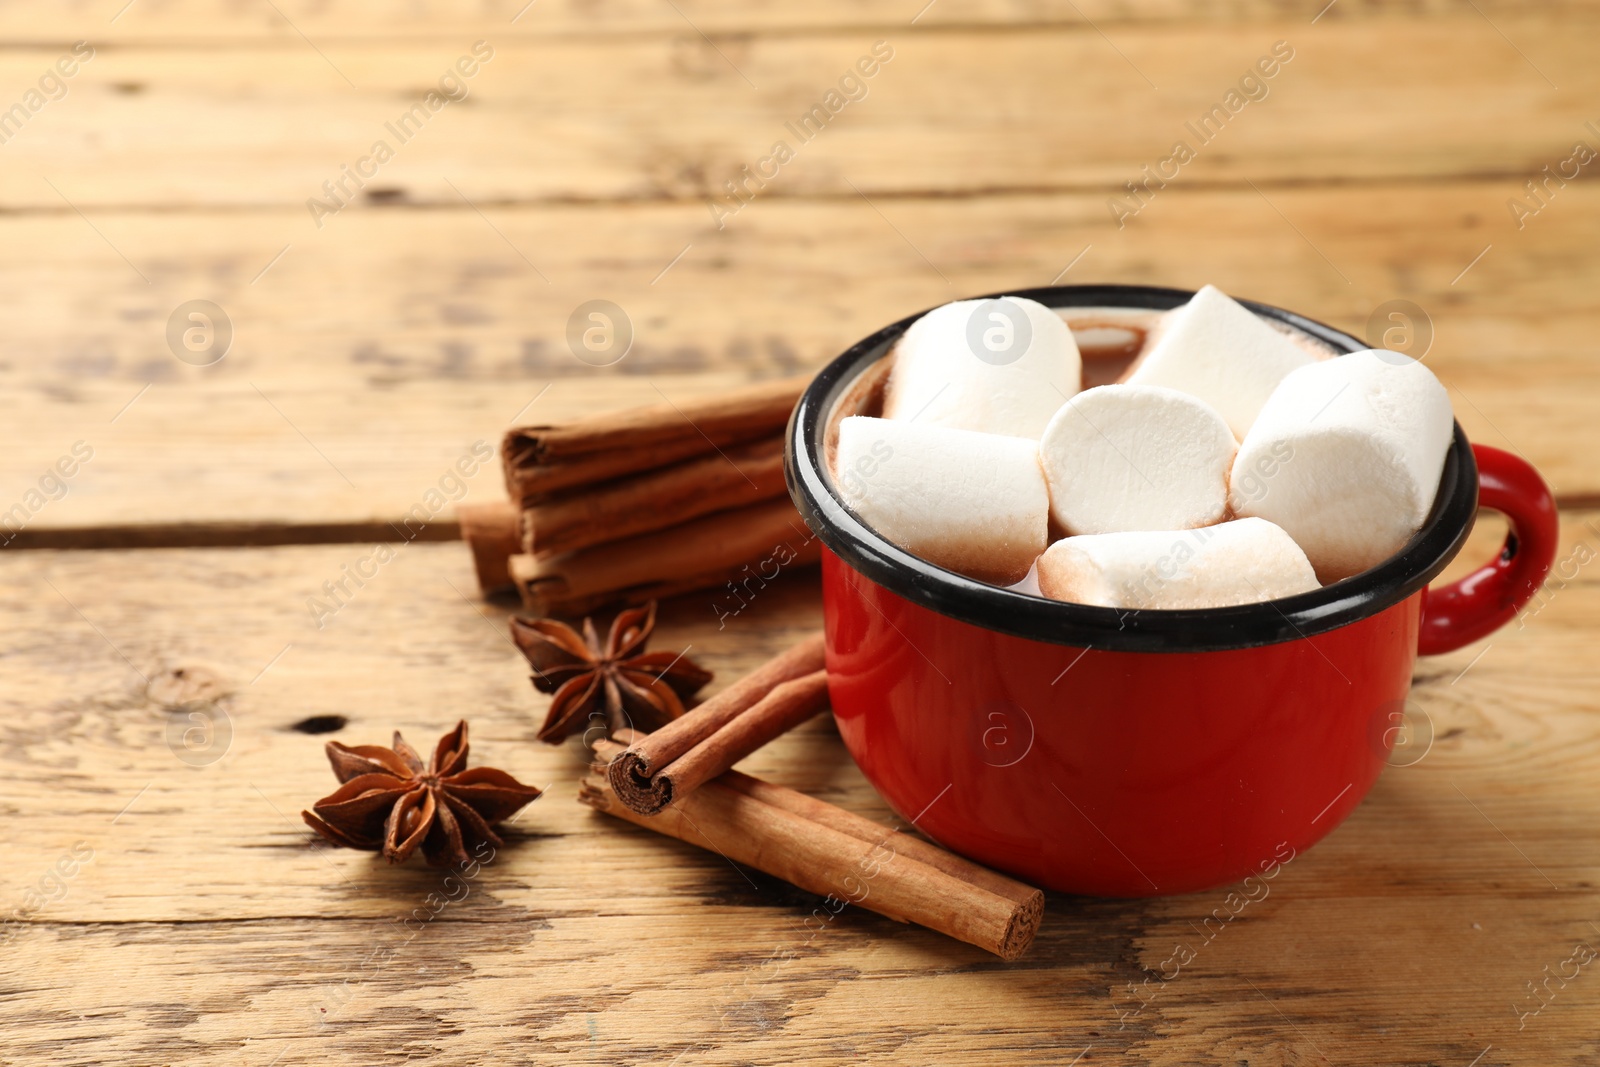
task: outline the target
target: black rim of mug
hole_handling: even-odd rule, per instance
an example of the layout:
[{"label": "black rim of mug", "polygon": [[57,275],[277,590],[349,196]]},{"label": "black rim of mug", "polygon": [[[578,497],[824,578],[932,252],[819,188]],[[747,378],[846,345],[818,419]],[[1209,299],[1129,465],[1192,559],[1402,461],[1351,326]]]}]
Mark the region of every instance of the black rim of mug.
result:
[{"label": "black rim of mug", "polygon": [[[981,628],[1046,643],[1126,652],[1199,652],[1249,648],[1312,637],[1370,617],[1412,596],[1442,571],[1466,541],[1477,509],[1478,475],[1471,447],[1457,422],[1434,504],[1426,522],[1399,553],[1369,570],[1312,592],[1275,600],[1227,608],[1129,611],[1057,601],[990,585],[935,566],[895,546],[873,531],[844,503],[821,458],[828,414],[856,377],[883,356],[904,330],[925,312],[917,312],[857,342],[818,373],[801,396],[786,431],[786,477],[790,493],[804,521],[833,553],[863,576],[912,603]],[[1189,301],[1193,291],[1132,285],[1080,285],[1004,291],[977,298],[1026,297],[1050,307],[1120,307],[1164,311]],[[1352,336],[1290,311],[1243,299],[1242,304],[1262,316],[1291,326],[1345,354],[1371,347]]]}]

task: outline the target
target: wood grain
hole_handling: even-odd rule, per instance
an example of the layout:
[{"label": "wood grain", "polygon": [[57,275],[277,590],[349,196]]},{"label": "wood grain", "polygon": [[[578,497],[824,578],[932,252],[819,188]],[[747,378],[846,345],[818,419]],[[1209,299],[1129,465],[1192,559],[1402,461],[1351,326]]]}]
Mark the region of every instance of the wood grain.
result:
[{"label": "wood grain", "polygon": [[[1412,300],[1432,319],[1434,366],[1471,437],[1528,455],[1569,503],[1598,502],[1594,299],[1600,193],[1574,180],[1518,228],[1507,202],[1582,139],[1598,145],[1593,0],[1337,0],[820,0],[406,0],[67,0],[0,6],[0,113],[24,95],[73,40],[92,41],[96,56],[0,150],[0,540],[27,519],[0,558],[0,813],[7,827],[0,902],[0,1064],[433,1062],[734,1063],[1592,1064],[1600,981],[1589,966],[1533,1016],[1528,992],[1583,942],[1600,947],[1600,852],[1593,833],[1600,716],[1590,665],[1600,611],[1600,511],[1568,511],[1553,580],[1520,622],[1480,645],[1418,665],[1409,746],[1354,815],[1212,940],[1202,926],[1226,892],[1139,903],[1051,897],[1041,938],[1019,964],[852,909],[819,926],[815,897],[578,806],[581,751],[534,740],[546,706],[505,632],[505,608],[479,602],[466,546],[426,542],[456,535],[453,505],[501,496],[494,462],[462,475],[457,462],[519,419],[563,419],[810,370],[884,322],[954,297],[1063,280],[1221,286],[1358,332],[1385,301]],[[474,756],[551,790],[508,830],[508,846],[465,887],[319,844],[296,814],[332,786],[321,743],[434,739],[463,715],[473,721]],[[790,571],[721,625],[711,596],[668,603],[656,648],[690,648],[725,684],[819,625],[815,570]],[[1297,54],[1255,101],[1121,229],[1107,204],[1280,38]],[[479,38],[496,58],[320,230],[305,205]],[[721,230],[706,202],[881,38],[896,57]],[[877,819],[891,818],[821,720],[755,753],[742,768]],[[637,330],[627,359],[597,370],[568,353],[567,318],[595,297],[623,305]],[[221,304],[236,330],[226,358],[202,368],[176,360],[164,335],[175,307],[198,298]],[[43,478],[80,441],[93,450],[57,498]],[[1462,558],[1488,558],[1505,524],[1486,514]],[[85,552],[92,545],[292,545]]]},{"label": "wood grain", "polygon": [[[454,504],[506,498],[503,477],[494,453],[464,477],[456,464],[479,448],[497,450],[500,435],[525,407],[565,418],[659,400],[662,394],[685,399],[736,383],[728,374],[644,380],[531,379],[513,389],[486,383],[413,383],[379,390],[329,383],[288,388],[219,382],[156,384],[134,401],[142,386],[83,385],[60,403],[39,405],[16,393],[1,401],[17,444],[5,483],[10,502],[24,502],[46,471],[79,440],[94,452],[66,484],[66,495],[35,508],[14,547],[120,534],[135,543],[204,543],[208,530],[246,544],[254,534],[294,536],[313,541],[434,539],[454,535]],[[150,526],[166,538],[139,539]]]},{"label": "wood grain", "polygon": [[[1600,326],[1587,285],[1600,245],[1600,191],[1575,182],[1519,232],[1499,213],[1513,188],[1497,181],[1450,185],[1316,188],[1252,191],[1171,188],[1120,232],[1093,195],[906,200],[882,205],[892,224],[864,203],[759,202],[713,238],[693,206],[506,209],[494,224],[521,248],[540,251],[549,286],[473,212],[375,211],[345,217],[326,243],[294,249],[253,286],[250,279],[279,251],[290,216],[271,212],[158,219],[133,213],[99,217],[97,225],[156,279],[147,285],[76,216],[0,218],[0,309],[9,324],[0,341],[0,416],[11,430],[0,460],[0,512],[19,499],[77,439],[97,449],[66,498],[37,511],[31,535],[152,524],[367,524],[371,530],[406,513],[475,440],[493,442],[515,418],[564,419],[813,368],[886,321],[955,296],[1062,280],[1197,285],[1207,282],[1365,334],[1371,313],[1389,299],[1410,299],[1430,315],[1435,335],[1428,361],[1451,388],[1457,414],[1473,438],[1528,455],[1568,501],[1593,500],[1600,486],[1592,461],[1600,372],[1590,354]],[[637,326],[634,349],[616,367],[597,369],[574,359],[564,340],[568,315],[598,293],[622,304]],[[233,351],[212,367],[189,367],[168,352],[163,331],[174,307],[201,294],[227,308],[237,330]],[[655,286],[650,281],[687,242],[695,245]],[[472,493],[495,491],[480,474]]]},{"label": "wood grain", "polygon": [[[1233,293],[1290,307],[1361,334],[1375,307],[1392,297],[1414,300],[1431,314],[1437,334],[1430,359],[1442,365],[1556,360],[1582,364],[1597,324],[1583,275],[1595,266],[1600,228],[1600,190],[1576,183],[1518,232],[1503,206],[1516,185],[1488,180],[1443,186],[1304,188],[1271,193],[1173,186],[1119,231],[1099,195],[902,200],[876,210],[865,202],[758,201],[720,234],[693,205],[515,209],[495,213],[494,226],[538,261],[549,285],[473,211],[371,211],[343,218],[325,242],[296,245],[256,281],[293,232],[292,213],[266,212],[159,219],[140,214],[101,215],[95,224],[154,280],[149,286],[77,216],[0,219],[0,307],[10,327],[0,341],[0,376],[39,399],[70,400],[92,382],[127,384],[124,403],[145,383],[334,383],[378,391],[400,382],[545,381],[556,376],[620,382],[629,377],[718,371],[773,376],[814,366],[885,323],[956,296],[1059,282],[1111,281],[1195,287],[1209,281]],[[566,321],[579,304],[598,295],[619,303],[635,325],[634,347],[615,367],[599,368],[577,361],[566,344]],[[233,346],[219,363],[194,368],[174,358],[164,338],[168,318],[181,302],[199,297],[220,303],[234,324]]]},{"label": "wood grain", "polygon": [[[392,128],[479,39],[472,32],[444,31],[430,41],[358,40],[317,49],[295,40],[268,48],[104,47],[3,147],[12,165],[0,173],[0,205],[72,214],[75,209],[282,206],[298,211],[293,233],[308,242],[337,230],[354,211],[399,203],[454,207],[544,201],[688,200],[710,219],[705,202],[784,142],[795,158],[765,165],[764,197],[1121,190],[1185,139],[1199,156],[1182,170],[1185,182],[1269,183],[1500,176],[1513,187],[1584,139],[1600,77],[1587,53],[1596,22],[1501,17],[1517,53],[1477,11],[1459,15],[1368,23],[1298,18],[1253,25],[1124,25],[1112,41],[1085,23],[982,32],[923,32],[902,23],[809,33],[743,34],[714,44],[683,25],[673,36],[581,35],[544,41],[486,38],[494,56],[463,83],[465,95],[402,132]],[[1209,143],[1188,130],[1281,41],[1292,55]],[[885,59],[813,137],[789,130],[879,42]],[[55,46],[0,53],[0,102],[20,98],[59,57]],[[336,196],[323,183],[337,183],[382,141],[393,155]],[[312,198],[353,207],[317,219],[307,203]]]},{"label": "wood grain", "polygon": [[[345,217],[325,242],[293,247],[256,281],[293,232],[293,213],[268,211],[159,219],[136,213],[100,215],[95,224],[154,280],[149,286],[79,218],[24,216],[0,220],[0,305],[10,326],[0,344],[0,372],[11,381],[63,399],[91,382],[336,381],[379,388],[406,381],[547,380],[550,376],[605,378],[728,370],[773,374],[812,366],[882,324],[956,295],[1052,282],[1110,281],[1193,286],[1209,281],[1244,296],[1289,306],[1360,333],[1377,304],[1399,296],[1428,308],[1437,329],[1433,360],[1490,362],[1582,357],[1596,322],[1581,275],[1593,265],[1600,222],[1600,191],[1576,182],[1518,232],[1504,207],[1517,185],[1484,180],[1449,185],[1310,188],[1257,192],[1173,186],[1119,231],[1099,195],[909,199],[881,206],[891,223],[864,202],[758,201],[719,234],[693,205],[513,209],[495,213],[494,226],[539,262],[549,286],[472,211],[371,211]],[[580,302],[608,293],[635,322],[634,348],[613,368],[595,368],[574,359],[565,341],[566,320]],[[213,367],[191,367],[174,358],[165,341],[166,320],[180,302],[198,297],[218,301],[234,322],[234,347]]]},{"label": "wood grain", "polygon": [[[1524,987],[1596,934],[1600,854],[1585,823],[1599,797],[1590,769],[1600,750],[1599,709],[1584,662],[1600,606],[1593,565],[1568,567],[1538,612],[1484,644],[1420,664],[1411,717],[1432,722],[1433,745],[1416,764],[1392,767],[1345,826],[1285,867],[1268,894],[1206,943],[1196,930],[1225,892],[1146,902],[1097,902],[1052,895],[1040,940],[1019,964],[1004,966],[940,936],[848,911],[813,933],[802,924],[817,902],[783,885],[583,810],[572,797],[584,762],[576,745],[550,749],[532,737],[546,699],[534,693],[498,610],[470,603],[471,563],[462,545],[410,545],[319,632],[303,602],[350,557],[352,546],[168,552],[49,552],[0,558],[1,651],[12,666],[0,735],[9,849],[0,889],[11,910],[79,840],[95,850],[60,897],[24,917],[0,957],[0,1018],[18,1062],[309,1062],[416,1054],[464,1064],[520,1046],[582,1062],[790,1062],[991,1063],[998,1054],[1066,1064],[1092,1045],[1087,1062],[1467,1062],[1491,1043],[1494,1062],[1582,1063],[1600,989],[1586,970],[1518,1031]],[[323,739],[380,740],[396,725],[414,742],[431,741],[462,714],[474,722],[474,756],[551,790],[512,826],[507,848],[429,922],[398,923],[444,890],[437,873],[323,847],[294,817],[333,782],[319,751]],[[724,684],[817,625],[816,599],[808,578],[775,586],[723,631],[693,598],[668,605],[656,647],[692,647]],[[877,818],[889,818],[822,721],[762,749],[743,768]],[[215,763],[187,767],[165,743],[167,726],[221,708],[233,739]],[[1600,552],[1600,512],[1567,516],[1562,557],[1581,542]],[[347,715],[345,729],[312,737],[292,726],[314,715]],[[1159,977],[1179,942],[1196,953],[1175,979]],[[649,952],[617,933],[649,921]],[[1467,551],[1488,555],[1497,531],[1486,527]]]},{"label": "wood grain", "polygon": [[[121,44],[150,42],[309,49],[308,39],[324,45],[383,39],[410,42],[435,40],[445,35],[540,37],[591,34],[692,36],[696,31],[736,37],[755,32],[784,32],[909,26],[966,29],[993,26],[1119,26],[1132,23],[1230,23],[1269,20],[1311,21],[1321,6],[1296,0],[1078,0],[1070,8],[1043,0],[942,0],[930,6],[898,0],[828,0],[800,5],[773,0],[686,0],[671,7],[646,0],[540,0],[530,7],[525,0],[412,0],[400,7],[377,0],[277,0],[271,5],[238,4],[227,0],[143,0],[126,12],[96,0],[63,0],[38,11],[18,5],[0,6],[0,32],[20,41],[72,40],[87,35]],[[1318,22],[1371,21],[1430,16],[1475,14],[1475,7],[1498,18],[1529,15],[1529,6],[1508,0],[1415,0],[1400,7],[1382,0],[1341,0]],[[1593,14],[1593,0],[1552,0],[1536,9],[1543,16]]]}]

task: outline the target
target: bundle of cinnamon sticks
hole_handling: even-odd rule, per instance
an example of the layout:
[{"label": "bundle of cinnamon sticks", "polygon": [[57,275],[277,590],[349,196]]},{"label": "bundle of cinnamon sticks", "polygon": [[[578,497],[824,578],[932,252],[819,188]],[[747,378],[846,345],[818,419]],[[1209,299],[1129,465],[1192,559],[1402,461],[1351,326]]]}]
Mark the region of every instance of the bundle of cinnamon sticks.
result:
[{"label": "bundle of cinnamon sticks", "polygon": [[817,559],[821,550],[786,496],[783,469],[783,430],[806,379],[796,378],[748,387],[691,403],[666,402],[565,424],[519,427],[506,433],[501,452],[509,503],[460,508],[461,533],[471,546],[485,593],[514,585],[528,608],[541,614],[580,614],[612,601],[648,599],[696,589],[769,582],[780,570]]},{"label": "bundle of cinnamon sticks", "polygon": [[732,770],[734,763],[826,707],[827,689],[820,633],[790,649],[652,735],[627,731],[595,745],[596,773],[581,780],[579,800],[593,808],[768,872],[839,905],[854,904],[899,921],[924,925],[1012,960],[1029,947],[1042,920],[1043,893],[947,852],[926,841],[806,795]]}]

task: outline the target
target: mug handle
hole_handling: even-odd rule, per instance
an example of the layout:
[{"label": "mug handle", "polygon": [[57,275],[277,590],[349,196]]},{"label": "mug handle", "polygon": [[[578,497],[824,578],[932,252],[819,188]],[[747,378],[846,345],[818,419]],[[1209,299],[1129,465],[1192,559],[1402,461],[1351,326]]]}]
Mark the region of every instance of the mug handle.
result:
[{"label": "mug handle", "polygon": [[1559,538],[1559,517],[1552,492],[1534,468],[1523,459],[1495,447],[1472,445],[1479,472],[1479,506],[1503,513],[1511,525],[1503,549],[1491,562],[1447,586],[1425,589],[1418,645],[1419,655],[1435,655],[1449,652],[1484,637],[1511,620],[1539,589],[1554,560]]}]

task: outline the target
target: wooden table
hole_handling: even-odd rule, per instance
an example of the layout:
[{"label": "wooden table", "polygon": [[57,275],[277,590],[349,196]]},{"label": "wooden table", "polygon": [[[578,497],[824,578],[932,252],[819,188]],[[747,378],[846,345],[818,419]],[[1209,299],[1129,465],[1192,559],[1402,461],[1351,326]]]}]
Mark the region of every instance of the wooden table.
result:
[{"label": "wooden table", "polygon": [[[10,516],[3,570],[0,907],[0,1063],[750,1063],[1573,1064],[1599,1061],[1600,973],[1574,962],[1600,944],[1600,704],[1591,681],[1600,621],[1600,431],[1594,271],[1600,264],[1600,189],[1572,146],[1600,147],[1594,4],[1435,0],[1398,10],[1365,0],[1078,0],[814,0],[524,1],[79,0],[0,10],[0,110],[23,103],[0,149],[0,515]],[[1468,433],[1536,461],[1567,509],[1558,576],[1521,622],[1477,646],[1419,664],[1411,716],[1417,737],[1355,815],[1210,941],[1199,928],[1226,891],[1131,903],[1052,896],[1040,941],[1016,964],[852,909],[815,933],[801,924],[815,902],[789,886],[589,812],[573,801],[582,753],[534,741],[545,705],[506,635],[506,609],[479,602],[449,508],[431,503],[456,458],[519,419],[554,419],[811,368],[881,322],[956,296],[1060,280],[1217,285],[1361,332],[1388,301],[1408,301]],[[463,715],[473,722],[474,757],[548,788],[462,899],[441,903],[439,873],[322,847],[297,814],[331,787],[322,742],[431,741]],[[691,649],[726,682],[819,622],[814,574],[788,577],[721,631],[704,597],[667,604],[658,646]],[[887,814],[822,722],[749,759],[750,770],[874,816]],[[1281,40],[1293,54],[1166,185],[1127,192]],[[308,603],[421,503],[431,523],[320,629]],[[620,364],[591,368],[567,350],[567,316],[597,297],[626,309],[636,340]],[[168,319],[193,299],[222,307],[233,338],[220,362],[175,359]],[[892,55],[808,141],[789,132],[881,40]],[[389,132],[481,40],[493,55],[444,87],[460,97]],[[779,141],[794,151],[764,188],[708,206]],[[466,501],[501,495],[493,464],[465,483]],[[1486,519],[1465,556],[1487,556],[1500,532]],[[1196,954],[1175,978],[1164,964],[1181,944]]]}]

